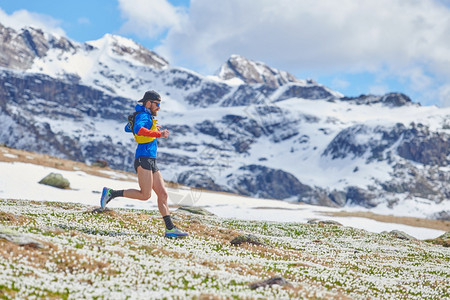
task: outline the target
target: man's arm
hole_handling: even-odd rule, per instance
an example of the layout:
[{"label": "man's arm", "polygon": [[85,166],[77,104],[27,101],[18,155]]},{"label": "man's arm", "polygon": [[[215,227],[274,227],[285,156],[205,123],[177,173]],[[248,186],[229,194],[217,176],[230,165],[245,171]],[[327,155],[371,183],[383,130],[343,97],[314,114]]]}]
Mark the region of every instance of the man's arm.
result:
[{"label": "man's arm", "polygon": [[136,116],[134,128],[135,132],[137,132],[137,135],[151,137],[159,138],[162,137],[166,138],[170,135],[169,134],[168,130],[163,130],[161,131],[159,130],[160,126],[158,126],[158,130],[151,130],[145,127],[144,125],[152,122],[151,118],[146,114],[139,114]]},{"label": "man's arm", "polygon": [[158,138],[161,137],[161,132],[159,131],[150,130],[144,127],[141,127],[137,133],[137,134],[141,136],[154,137]]}]

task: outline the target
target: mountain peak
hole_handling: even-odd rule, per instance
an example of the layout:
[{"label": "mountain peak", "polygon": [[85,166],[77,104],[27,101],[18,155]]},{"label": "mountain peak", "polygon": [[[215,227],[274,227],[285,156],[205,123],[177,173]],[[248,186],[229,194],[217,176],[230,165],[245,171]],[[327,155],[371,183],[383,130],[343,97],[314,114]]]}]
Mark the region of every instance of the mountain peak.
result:
[{"label": "mountain peak", "polygon": [[86,43],[99,49],[104,49],[111,52],[116,55],[123,57],[128,57],[145,65],[153,67],[159,69],[163,69],[169,65],[168,61],[154,52],[137,43],[130,39],[121,36],[110,34],[105,34],[103,37],[97,40],[88,42]]},{"label": "mountain peak", "polygon": [[265,84],[271,87],[276,88],[288,83],[293,82],[304,83],[304,81],[298,79],[290,73],[273,68],[262,62],[253,61],[242,56],[233,54],[227,61],[225,64],[223,64],[218,72],[218,77],[224,80],[227,80],[237,78],[248,84]]}]

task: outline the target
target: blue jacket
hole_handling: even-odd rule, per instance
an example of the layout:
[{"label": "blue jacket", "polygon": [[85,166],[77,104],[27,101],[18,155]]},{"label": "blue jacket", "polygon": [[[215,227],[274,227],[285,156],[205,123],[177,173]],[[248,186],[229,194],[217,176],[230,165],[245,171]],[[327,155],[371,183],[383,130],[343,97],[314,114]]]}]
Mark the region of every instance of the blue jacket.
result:
[{"label": "blue jacket", "polygon": [[[136,111],[141,111],[142,113],[137,114],[135,118],[134,127],[134,132],[137,133],[143,127],[150,129],[152,128],[154,119],[150,110],[147,109],[143,106],[138,104],[135,108]],[[151,142],[145,143],[138,143],[135,155],[136,159],[141,157],[156,158],[157,154],[157,138],[154,138]],[[128,123],[125,127],[125,132],[132,132]]]}]

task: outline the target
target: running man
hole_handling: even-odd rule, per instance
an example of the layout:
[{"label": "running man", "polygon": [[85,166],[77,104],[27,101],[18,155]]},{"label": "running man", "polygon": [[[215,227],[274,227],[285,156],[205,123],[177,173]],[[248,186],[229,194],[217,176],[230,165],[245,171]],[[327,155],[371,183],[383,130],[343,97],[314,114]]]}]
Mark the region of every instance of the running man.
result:
[{"label": "running man", "polygon": [[189,234],[179,229],[172,223],[168,203],[168,196],[161,173],[158,168],[156,163],[157,149],[157,138],[168,138],[170,132],[166,129],[162,130],[160,126],[156,125],[157,121],[155,118],[160,108],[161,98],[159,94],[153,90],[146,92],[135,108],[136,111],[133,128],[130,128],[130,123],[126,125],[125,131],[132,132],[138,145],[136,150],[134,166],[137,173],[140,190],[133,189],[123,190],[115,190],[105,187],[103,189],[100,203],[103,210],[111,200],[117,197],[123,197],[145,201],[151,197],[152,188],[157,196],[158,208],[162,216],[166,226],[165,237],[183,237]]}]

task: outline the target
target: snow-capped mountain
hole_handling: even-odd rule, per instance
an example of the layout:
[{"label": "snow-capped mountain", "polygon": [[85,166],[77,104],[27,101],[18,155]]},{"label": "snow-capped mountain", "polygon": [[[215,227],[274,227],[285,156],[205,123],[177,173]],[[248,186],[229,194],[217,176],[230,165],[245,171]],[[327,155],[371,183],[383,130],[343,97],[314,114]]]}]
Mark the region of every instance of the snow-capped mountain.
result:
[{"label": "snow-capped mountain", "polygon": [[146,90],[155,89],[163,96],[162,109],[159,113],[159,123],[171,131],[170,139],[160,139],[159,156],[160,166],[166,179],[197,187],[262,197],[332,206],[355,205],[385,212],[391,209],[403,210],[404,214],[448,219],[450,212],[449,164],[450,160],[450,109],[420,106],[403,94],[391,93],[382,96],[364,95],[352,99],[311,80],[301,80],[288,73],[237,55],[232,55],[215,76],[204,76],[186,69],[172,66],[162,57],[129,39],[108,34],[96,41],[79,43],[32,28],[23,28],[20,32],[0,25],[0,123],[2,127],[0,144],[87,162],[106,160],[112,168],[131,170],[135,145],[131,136],[123,131],[127,116]]}]

